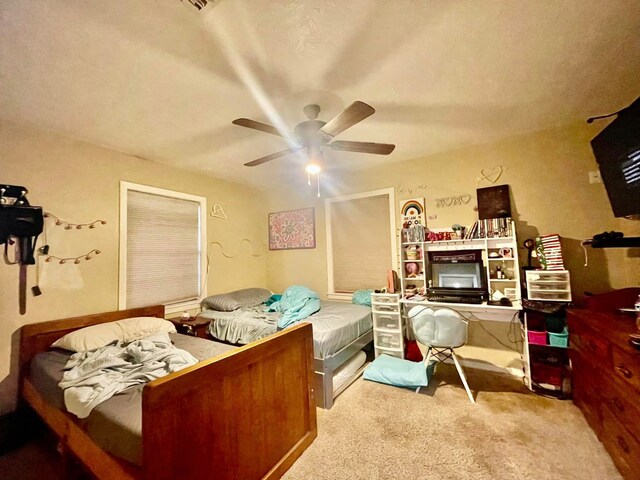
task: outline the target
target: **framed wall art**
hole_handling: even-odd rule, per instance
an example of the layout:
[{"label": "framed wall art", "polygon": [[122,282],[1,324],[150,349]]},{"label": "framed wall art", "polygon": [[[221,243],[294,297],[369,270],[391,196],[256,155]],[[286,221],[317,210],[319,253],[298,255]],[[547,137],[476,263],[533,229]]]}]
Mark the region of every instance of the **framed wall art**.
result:
[{"label": "framed wall art", "polygon": [[308,208],[270,213],[268,214],[269,236],[269,250],[306,249],[316,248],[315,231],[315,208]]}]

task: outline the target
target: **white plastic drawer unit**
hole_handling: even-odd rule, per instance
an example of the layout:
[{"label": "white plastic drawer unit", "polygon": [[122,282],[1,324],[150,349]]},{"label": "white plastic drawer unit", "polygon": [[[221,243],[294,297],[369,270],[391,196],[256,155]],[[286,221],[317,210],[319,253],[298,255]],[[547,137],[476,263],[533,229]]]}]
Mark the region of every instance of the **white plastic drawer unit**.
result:
[{"label": "white plastic drawer unit", "polygon": [[565,270],[559,271],[552,271],[535,270],[531,271],[526,271],[526,278],[528,297],[530,300],[553,301],[570,302],[572,298],[571,294],[570,277],[569,272]]},{"label": "white plastic drawer unit", "polygon": [[376,347],[396,349],[400,349],[403,347],[402,342],[402,334],[398,332],[391,332],[377,331],[374,332],[375,338],[375,345]]},{"label": "white plastic drawer unit", "polygon": [[402,350],[398,349],[394,349],[380,348],[376,347],[375,350],[375,356],[377,357],[380,355],[384,354],[392,356],[399,358],[404,358],[404,355]]},{"label": "white plastic drawer unit", "polygon": [[401,318],[399,313],[373,313],[374,329],[393,330],[398,331],[401,327]]},{"label": "white plastic drawer unit", "polygon": [[373,293],[371,297],[373,303],[397,303],[399,300],[399,294],[389,294],[377,293]]},{"label": "white plastic drawer unit", "polygon": [[400,308],[399,304],[380,304],[372,302],[372,311],[375,313],[399,313],[400,309]]}]

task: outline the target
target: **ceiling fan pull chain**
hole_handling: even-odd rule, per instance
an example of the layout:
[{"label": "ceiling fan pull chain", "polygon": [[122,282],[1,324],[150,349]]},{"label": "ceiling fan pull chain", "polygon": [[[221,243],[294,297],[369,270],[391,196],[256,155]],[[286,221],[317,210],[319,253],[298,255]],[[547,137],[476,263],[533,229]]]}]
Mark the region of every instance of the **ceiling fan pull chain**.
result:
[{"label": "ceiling fan pull chain", "polygon": [[318,172],[317,175],[317,197],[320,197],[320,172]]},{"label": "ceiling fan pull chain", "polygon": [[311,186],[311,176],[310,171],[307,170],[308,178],[308,185]]}]

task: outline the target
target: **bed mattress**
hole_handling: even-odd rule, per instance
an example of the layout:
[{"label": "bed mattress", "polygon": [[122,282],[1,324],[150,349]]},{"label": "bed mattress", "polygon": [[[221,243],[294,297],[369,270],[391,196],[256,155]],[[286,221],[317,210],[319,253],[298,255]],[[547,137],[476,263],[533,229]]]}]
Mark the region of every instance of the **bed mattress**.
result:
[{"label": "bed mattress", "polygon": [[[322,301],[320,310],[302,321],[311,323],[313,327],[314,353],[315,358],[326,359],[330,357],[347,345],[372,329],[371,307],[341,302]],[[265,313],[262,306],[258,306],[229,312],[205,311],[200,314],[198,318],[207,318],[212,320],[209,331],[213,337],[220,340],[238,344],[246,344],[260,339],[275,333],[277,320],[281,314],[279,312]]]},{"label": "bed mattress", "polygon": [[[143,385],[138,385],[116,395],[97,406],[87,418],[78,422],[99,446],[110,453],[137,465],[141,465],[142,395]],[[47,402],[58,408],[65,410],[63,392],[58,386],[63,374],[63,369],[72,352],[56,349],[37,354],[31,362],[30,377],[35,388]],[[201,361],[237,348],[232,346],[200,338],[178,334],[169,334],[176,347],[188,351]]]},{"label": "bed mattress", "polygon": [[340,302],[322,301],[320,311],[305,319],[313,325],[314,352],[316,358],[327,359],[364,334],[372,329],[372,322],[371,307]]}]

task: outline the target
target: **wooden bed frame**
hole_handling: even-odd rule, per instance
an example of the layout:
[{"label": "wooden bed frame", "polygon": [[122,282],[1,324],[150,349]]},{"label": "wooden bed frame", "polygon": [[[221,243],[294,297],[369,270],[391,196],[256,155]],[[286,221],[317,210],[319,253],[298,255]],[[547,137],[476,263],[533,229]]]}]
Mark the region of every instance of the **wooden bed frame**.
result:
[{"label": "wooden bed frame", "polygon": [[164,318],[164,307],[157,306],[97,314],[28,325],[21,328],[20,353],[21,395],[59,437],[62,446],[69,451],[98,479],[126,480],[199,479],[205,478],[230,479],[279,479],[317,436],[316,411],[313,390],[313,345],[311,324],[304,323],[277,333],[262,340],[215,357],[146,384],[143,390],[142,405],[142,466],[138,467],[104,452],[82,429],[74,416],[50,405],[35,389],[29,378],[29,365],[35,354],[48,350],[53,341],[74,330],[87,326],[136,316],[152,316]]}]

